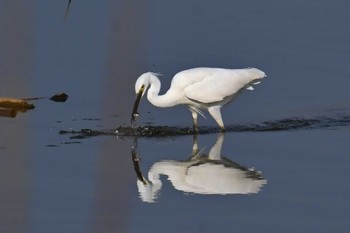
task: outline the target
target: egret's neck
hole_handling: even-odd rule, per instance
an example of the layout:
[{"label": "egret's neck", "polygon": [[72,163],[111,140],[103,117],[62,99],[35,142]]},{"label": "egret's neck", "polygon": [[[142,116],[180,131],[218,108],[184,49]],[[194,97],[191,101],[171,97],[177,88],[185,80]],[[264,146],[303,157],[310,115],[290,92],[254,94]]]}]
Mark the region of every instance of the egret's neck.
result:
[{"label": "egret's neck", "polygon": [[155,76],[151,76],[150,79],[150,87],[148,91],[147,96],[148,100],[155,106],[160,107],[169,107],[173,106],[177,104],[177,98],[174,98],[170,92],[169,91],[165,94],[163,95],[159,95],[161,84],[160,80]]}]

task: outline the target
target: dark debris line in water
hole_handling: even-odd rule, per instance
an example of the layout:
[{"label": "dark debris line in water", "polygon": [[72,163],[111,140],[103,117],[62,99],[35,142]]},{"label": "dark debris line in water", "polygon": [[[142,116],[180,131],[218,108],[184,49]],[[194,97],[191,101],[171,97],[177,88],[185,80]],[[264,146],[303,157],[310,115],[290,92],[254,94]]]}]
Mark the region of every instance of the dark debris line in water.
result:
[{"label": "dark debris line in water", "polygon": [[[312,118],[291,118],[272,121],[266,121],[261,123],[241,125],[233,125],[225,127],[227,132],[260,132],[283,131],[312,129],[331,128],[350,125],[350,116],[329,117],[324,117],[324,116]],[[149,125],[143,126],[134,126],[134,127],[122,125],[115,130],[109,130],[101,131],[89,129],[73,130],[60,130],[59,134],[70,134],[72,139],[80,139],[97,136],[115,136],[126,137],[130,136],[151,137],[167,137],[187,135],[194,135],[192,128],[187,127],[183,128],[179,127],[159,126],[153,126]],[[216,133],[220,131],[218,127],[201,127],[198,134],[203,134]]]},{"label": "dark debris line in water", "polygon": [[248,125],[244,126],[230,126],[226,129],[229,131],[242,132],[247,132],[252,131],[250,132],[267,131],[282,131],[302,129],[317,129],[333,127],[337,127],[350,125],[350,116],[341,116],[339,117],[333,117],[335,118],[327,117],[305,118],[294,118],[284,119],[273,121],[268,121],[257,124]]},{"label": "dark debris line in water", "polygon": [[69,129],[71,130],[61,130],[60,129],[59,134],[66,134],[73,135],[69,138],[72,139],[82,139],[97,136],[101,136],[105,135],[110,136],[116,136],[117,134],[113,131],[104,131],[88,129],[75,130]]}]

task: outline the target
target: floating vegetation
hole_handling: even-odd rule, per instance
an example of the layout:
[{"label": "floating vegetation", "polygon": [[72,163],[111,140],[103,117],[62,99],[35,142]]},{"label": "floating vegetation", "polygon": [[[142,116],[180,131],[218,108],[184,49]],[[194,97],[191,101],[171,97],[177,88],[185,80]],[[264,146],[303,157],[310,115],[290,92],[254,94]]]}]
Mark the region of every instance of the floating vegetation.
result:
[{"label": "floating vegetation", "polygon": [[4,117],[8,117],[12,118],[16,117],[18,112],[27,112],[27,111],[35,108],[36,107],[32,104],[27,102],[27,101],[21,99],[2,97],[0,97],[0,116]]},{"label": "floating vegetation", "polygon": [[22,100],[28,101],[39,100],[43,99],[47,99],[47,98],[51,100],[51,101],[58,102],[66,102],[66,100],[67,100],[69,96],[65,93],[58,93],[60,94],[56,94],[50,97],[39,97],[25,98]]},{"label": "floating vegetation", "polygon": [[[321,117],[307,118],[298,117],[292,118],[287,118],[279,120],[271,121],[266,121],[259,123],[255,123],[240,125],[230,125],[226,127],[226,132],[256,132],[285,131],[303,129],[313,129],[328,128],[344,126],[350,125],[350,116],[346,115],[345,116],[329,117],[319,116]],[[146,125],[142,127],[138,125],[133,127],[129,126],[125,126],[121,125],[116,131],[115,135],[126,136],[143,136],[154,137],[161,136],[172,136],[191,135],[195,134],[192,128],[187,127],[183,128],[179,127],[159,126]],[[220,132],[220,129],[217,127],[200,127],[198,134],[204,134],[215,133]]]},{"label": "floating vegetation", "polygon": [[78,141],[71,141],[67,142],[62,142],[62,144],[79,144],[82,142]]},{"label": "floating vegetation", "polygon": [[105,135],[114,136],[116,135],[114,131],[101,131],[89,129],[74,130],[70,129],[71,130],[61,130],[60,129],[59,134],[66,134],[73,135],[69,138],[72,139],[82,139],[97,136],[101,136]]},{"label": "floating vegetation", "polygon": [[127,126],[123,125],[119,127],[118,127],[116,131],[115,132],[116,135],[121,136],[133,136],[154,137],[175,136],[187,135],[191,135],[195,133],[194,132],[193,129],[188,127],[184,128],[178,127],[160,126],[156,126],[148,125],[141,127],[143,126],[138,125],[132,126]]},{"label": "floating vegetation", "polygon": [[230,126],[226,129],[229,131],[241,132],[245,132],[272,131],[285,131],[303,129],[315,129],[335,127],[345,126],[350,125],[350,116],[328,117],[320,116],[322,117],[308,118],[303,118],[299,117],[293,118],[289,118],[273,121],[266,121],[261,123],[241,126]]},{"label": "floating vegetation", "polygon": [[50,96],[50,100],[54,101],[55,102],[66,102],[66,100],[67,100],[69,96],[65,93],[59,93],[61,94],[57,94],[51,97]]},{"label": "floating vegetation", "polygon": [[53,147],[54,148],[59,146],[55,144],[49,144],[45,146],[48,147]]},{"label": "floating vegetation", "polygon": [[34,104],[30,103],[29,101],[39,100],[48,98],[52,101],[57,102],[64,102],[68,99],[68,95],[64,93],[59,93],[61,94],[56,94],[51,97],[42,97],[26,98],[22,99],[5,97],[0,97],[0,117],[7,117],[14,118],[16,117],[18,112],[22,112],[23,113],[35,108]]},{"label": "floating vegetation", "polygon": [[[350,116],[346,115],[341,116],[331,117],[319,116],[321,117],[307,118],[303,118],[299,117],[282,119],[273,121],[265,121],[260,123],[256,123],[240,125],[230,125],[226,127],[226,132],[265,132],[282,131],[301,130],[316,129],[341,127],[350,125]],[[176,136],[191,135],[195,134],[193,128],[187,127],[154,126],[153,125],[139,126],[140,125],[130,126],[122,125],[115,130],[94,130],[90,129],[72,130],[61,130],[59,134],[71,134],[71,139],[79,139],[97,136],[115,136],[126,137],[130,136],[145,137],[171,137]],[[220,132],[219,127],[200,127],[198,134],[207,134]]]},{"label": "floating vegetation", "polygon": [[19,111],[24,110],[34,109],[36,107],[32,104],[27,102],[27,101],[20,99],[14,98],[0,97],[0,106],[1,108],[5,108],[18,109]]}]

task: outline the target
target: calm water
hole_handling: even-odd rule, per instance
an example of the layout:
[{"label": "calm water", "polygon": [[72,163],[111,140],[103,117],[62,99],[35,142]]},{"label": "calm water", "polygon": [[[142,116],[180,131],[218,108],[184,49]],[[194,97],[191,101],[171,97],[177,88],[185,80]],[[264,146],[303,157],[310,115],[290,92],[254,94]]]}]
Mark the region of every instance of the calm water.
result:
[{"label": "calm water", "polygon": [[[228,1],[139,1],[83,1],[73,0],[67,20],[63,22],[67,1],[46,1],[2,0],[0,4],[0,96],[21,98],[34,97],[49,97],[54,94],[64,92],[70,96],[66,103],[55,103],[45,99],[33,101],[36,108],[25,113],[18,113],[15,118],[0,117],[0,232],[75,232],[324,232],[348,232],[350,227],[348,217],[350,213],[349,156],[349,97],[350,73],[348,64],[350,57],[349,3],[345,1]],[[233,129],[223,135],[216,133],[198,135],[198,152],[193,136],[138,138],[108,135],[84,138],[71,138],[71,134],[59,134],[60,130],[78,130],[86,128],[111,132],[121,125],[129,123],[134,96],[134,81],[144,71],[162,72],[162,93],[168,88],[172,76],[178,71],[198,66],[230,67],[235,68],[253,66],[264,70],[268,76],[253,92],[246,92],[223,111],[224,122]],[[157,109],[144,100],[140,107],[140,124],[163,125],[183,128],[191,125],[190,114],[186,108]],[[282,119],[304,119],[315,120],[329,118],[329,125],[272,130],[258,131],[236,130],[235,126],[250,126],[267,122],[280,124]],[[199,120],[200,126],[213,127],[216,123],[209,117]]]}]

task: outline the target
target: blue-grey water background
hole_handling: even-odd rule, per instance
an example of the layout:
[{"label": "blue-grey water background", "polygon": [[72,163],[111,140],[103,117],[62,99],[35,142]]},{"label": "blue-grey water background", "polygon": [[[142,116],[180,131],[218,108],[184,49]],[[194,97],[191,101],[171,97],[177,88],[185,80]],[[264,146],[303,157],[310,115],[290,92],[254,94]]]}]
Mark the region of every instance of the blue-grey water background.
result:
[{"label": "blue-grey water background", "polygon": [[[67,103],[53,103],[46,99],[34,101],[36,108],[26,113],[18,113],[17,118],[0,118],[0,232],[51,232],[291,232],[348,232],[350,227],[349,138],[349,125],[322,128],[257,132],[226,132],[221,154],[246,167],[261,171],[266,183],[258,194],[204,195],[183,192],[175,189],[166,176],[161,176],[162,186],[154,204],[143,202],[139,195],[131,154],[133,137],[100,136],[82,139],[71,139],[69,135],[58,134],[60,130],[79,129],[111,130],[128,123],[134,98],[134,82],[141,73],[148,71],[162,73],[162,94],[168,88],[173,75],[180,70],[201,66],[240,68],[252,66],[264,70],[268,76],[253,92],[246,92],[222,111],[226,125],[244,125],[297,117],[349,116],[350,58],[349,1],[291,1],[259,0],[179,1],[73,0],[67,20],[63,20],[68,1],[0,0],[0,96],[21,98],[48,96],[65,91],[69,96]],[[139,138],[137,147],[141,169],[146,177],[153,164],[165,160],[185,161],[192,153],[192,136],[159,138]],[[157,109],[144,100],[140,107],[140,124],[165,125],[184,127],[191,125],[190,114],[186,108]],[[199,147],[207,154],[219,135],[213,134],[198,135]],[[215,122],[209,117],[199,120],[200,126],[215,126]]]}]

